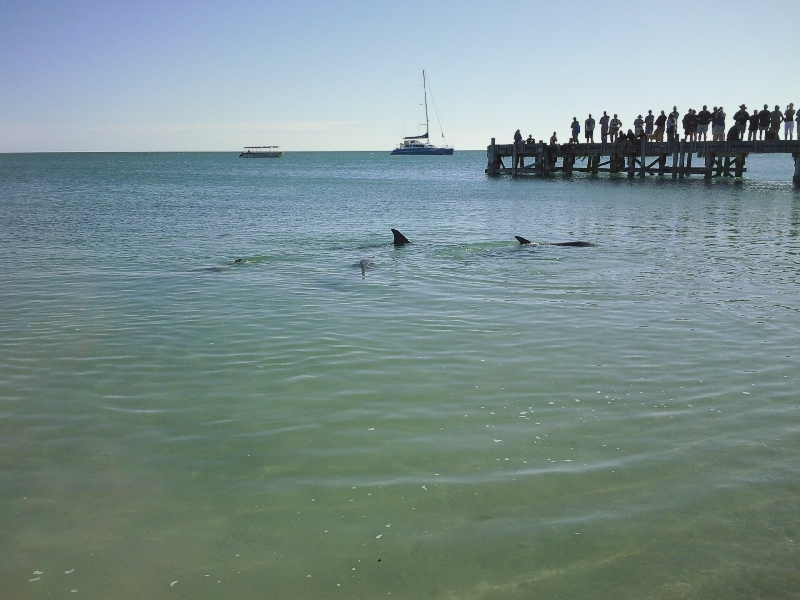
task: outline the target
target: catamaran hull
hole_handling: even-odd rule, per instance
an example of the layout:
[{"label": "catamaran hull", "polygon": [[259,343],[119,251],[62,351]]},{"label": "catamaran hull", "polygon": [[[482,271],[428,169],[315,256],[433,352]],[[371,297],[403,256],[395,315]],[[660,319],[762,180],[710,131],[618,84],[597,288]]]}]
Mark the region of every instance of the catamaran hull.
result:
[{"label": "catamaran hull", "polygon": [[453,155],[454,149],[452,148],[396,148],[391,153],[391,155]]}]

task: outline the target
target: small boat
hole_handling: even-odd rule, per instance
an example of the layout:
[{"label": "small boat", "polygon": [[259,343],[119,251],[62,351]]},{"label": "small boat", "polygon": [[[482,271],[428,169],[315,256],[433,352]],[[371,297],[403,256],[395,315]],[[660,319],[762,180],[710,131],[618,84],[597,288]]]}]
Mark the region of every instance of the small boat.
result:
[{"label": "small boat", "polygon": [[[404,137],[402,143],[390,153],[393,155],[453,155],[454,149],[446,145],[443,147],[435,146],[429,142],[429,124],[427,98],[427,88],[425,71],[423,69],[423,83],[425,118],[425,133],[421,135]],[[442,136],[444,139],[444,134],[442,130]]]},{"label": "small boat", "polygon": [[279,148],[279,146],[257,146],[253,147],[245,147],[243,152],[238,156],[241,158],[278,158],[283,156],[283,152]]}]

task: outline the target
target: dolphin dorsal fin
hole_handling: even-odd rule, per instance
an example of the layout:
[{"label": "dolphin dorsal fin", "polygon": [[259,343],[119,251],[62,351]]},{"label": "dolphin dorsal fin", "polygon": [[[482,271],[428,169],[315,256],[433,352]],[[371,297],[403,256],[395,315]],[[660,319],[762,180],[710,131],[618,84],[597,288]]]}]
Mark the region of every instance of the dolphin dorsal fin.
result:
[{"label": "dolphin dorsal fin", "polygon": [[393,228],[391,230],[393,234],[393,244],[396,246],[402,246],[411,242],[400,232]]},{"label": "dolphin dorsal fin", "polygon": [[520,236],[514,236],[520,244],[521,245],[526,245],[531,244],[531,241],[527,239]]}]

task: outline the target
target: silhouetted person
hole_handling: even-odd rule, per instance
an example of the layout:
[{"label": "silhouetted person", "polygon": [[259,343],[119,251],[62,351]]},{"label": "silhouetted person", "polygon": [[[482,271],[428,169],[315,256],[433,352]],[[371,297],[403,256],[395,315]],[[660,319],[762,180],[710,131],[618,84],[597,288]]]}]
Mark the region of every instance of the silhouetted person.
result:
[{"label": "silhouetted person", "polygon": [[727,141],[739,141],[741,133],[739,127],[734,123],[729,130],[727,134]]},{"label": "silhouetted person", "polygon": [[595,121],[590,113],[589,116],[585,121],[585,133],[586,143],[594,143],[593,137],[593,133],[595,128]]},{"label": "silhouetted person", "polygon": [[759,119],[759,138],[761,140],[765,133],[769,129],[770,117],[770,112],[767,105],[765,104],[763,109],[758,113]]},{"label": "silhouetted person", "polygon": [[711,123],[712,113],[707,109],[707,105],[703,105],[702,110],[697,113],[697,136],[698,140],[702,135],[702,141],[707,141],[707,135],[709,124]]},{"label": "silhouetted person", "polygon": [[712,132],[714,141],[724,141],[725,135],[725,123],[726,113],[721,105],[714,113],[712,117]]},{"label": "silhouetted person", "polygon": [[759,124],[759,112],[756,108],[752,114],[749,118],[748,141],[756,141],[758,136]]},{"label": "silhouetted person", "polygon": [[573,121],[571,124],[571,129],[572,135],[570,143],[579,143],[578,136],[580,132],[580,126],[578,121],[576,117],[573,117]]},{"label": "silhouetted person", "polygon": [[[795,111],[793,103],[790,103],[787,108],[784,114],[784,135],[785,139],[793,140],[794,123]],[[800,140],[800,131],[798,131],[799,137]]]},{"label": "silhouetted person", "polygon": [[667,118],[663,110],[662,109],[659,116],[655,120],[655,125],[656,127],[653,136],[654,141],[659,142],[663,142],[663,140]]},{"label": "silhouetted person", "polygon": [[676,136],[677,122],[673,112],[669,114],[666,123],[666,129],[668,140],[670,143],[676,140]]},{"label": "silhouetted person", "polygon": [[605,110],[602,117],[599,120],[601,128],[601,139],[602,143],[607,143],[608,139],[609,127],[609,123],[610,119]]},{"label": "silhouetted person", "polygon": [[618,119],[618,115],[615,113],[609,124],[609,130],[610,140],[612,143],[617,139],[618,133],[622,126],[622,122]]},{"label": "silhouetted person", "polygon": [[524,160],[520,153],[522,150],[522,137],[519,129],[517,129],[514,135],[514,141],[517,154],[518,152],[515,166],[524,166]]},{"label": "silhouetted person", "polygon": [[740,110],[735,113],[733,117],[735,124],[739,130],[739,139],[744,141],[744,136],[749,120],[750,115],[747,111],[746,105],[740,105]]},{"label": "silhouetted person", "polygon": [[[770,113],[770,128],[778,133],[780,129],[780,124],[783,122],[784,118],[783,114],[780,110],[779,106],[775,105],[775,110]],[[779,135],[775,137],[779,140]]]},{"label": "silhouetted person", "polygon": [[652,113],[652,110],[648,110],[648,114],[644,119],[644,126],[645,124],[644,132],[648,138],[652,137],[654,130],[654,125],[655,117]]}]

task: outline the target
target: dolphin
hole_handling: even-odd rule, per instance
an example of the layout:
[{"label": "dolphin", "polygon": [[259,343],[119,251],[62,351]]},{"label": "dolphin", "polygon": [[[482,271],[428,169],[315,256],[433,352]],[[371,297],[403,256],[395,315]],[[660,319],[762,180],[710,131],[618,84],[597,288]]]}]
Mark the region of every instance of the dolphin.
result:
[{"label": "dolphin", "polygon": [[371,261],[367,259],[363,259],[359,261],[358,266],[359,266],[361,270],[362,276],[365,276],[367,268],[368,269],[374,267],[374,262]]},{"label": "dolphin", "polygon": [[[573,242],[551,243],[546,243],[545,245],[568,247],[590,247],[596,245],[590,242],[580,241],[571,241]],[[520,236],[514,236],[521,245],[528,245],[534,243],[529,240]]]},{"label": "dolphin", "polygon": [[393,228],[391,230],[393,234],[393,244],[396,246],[402,246],[411,242],[400,232]]}]

